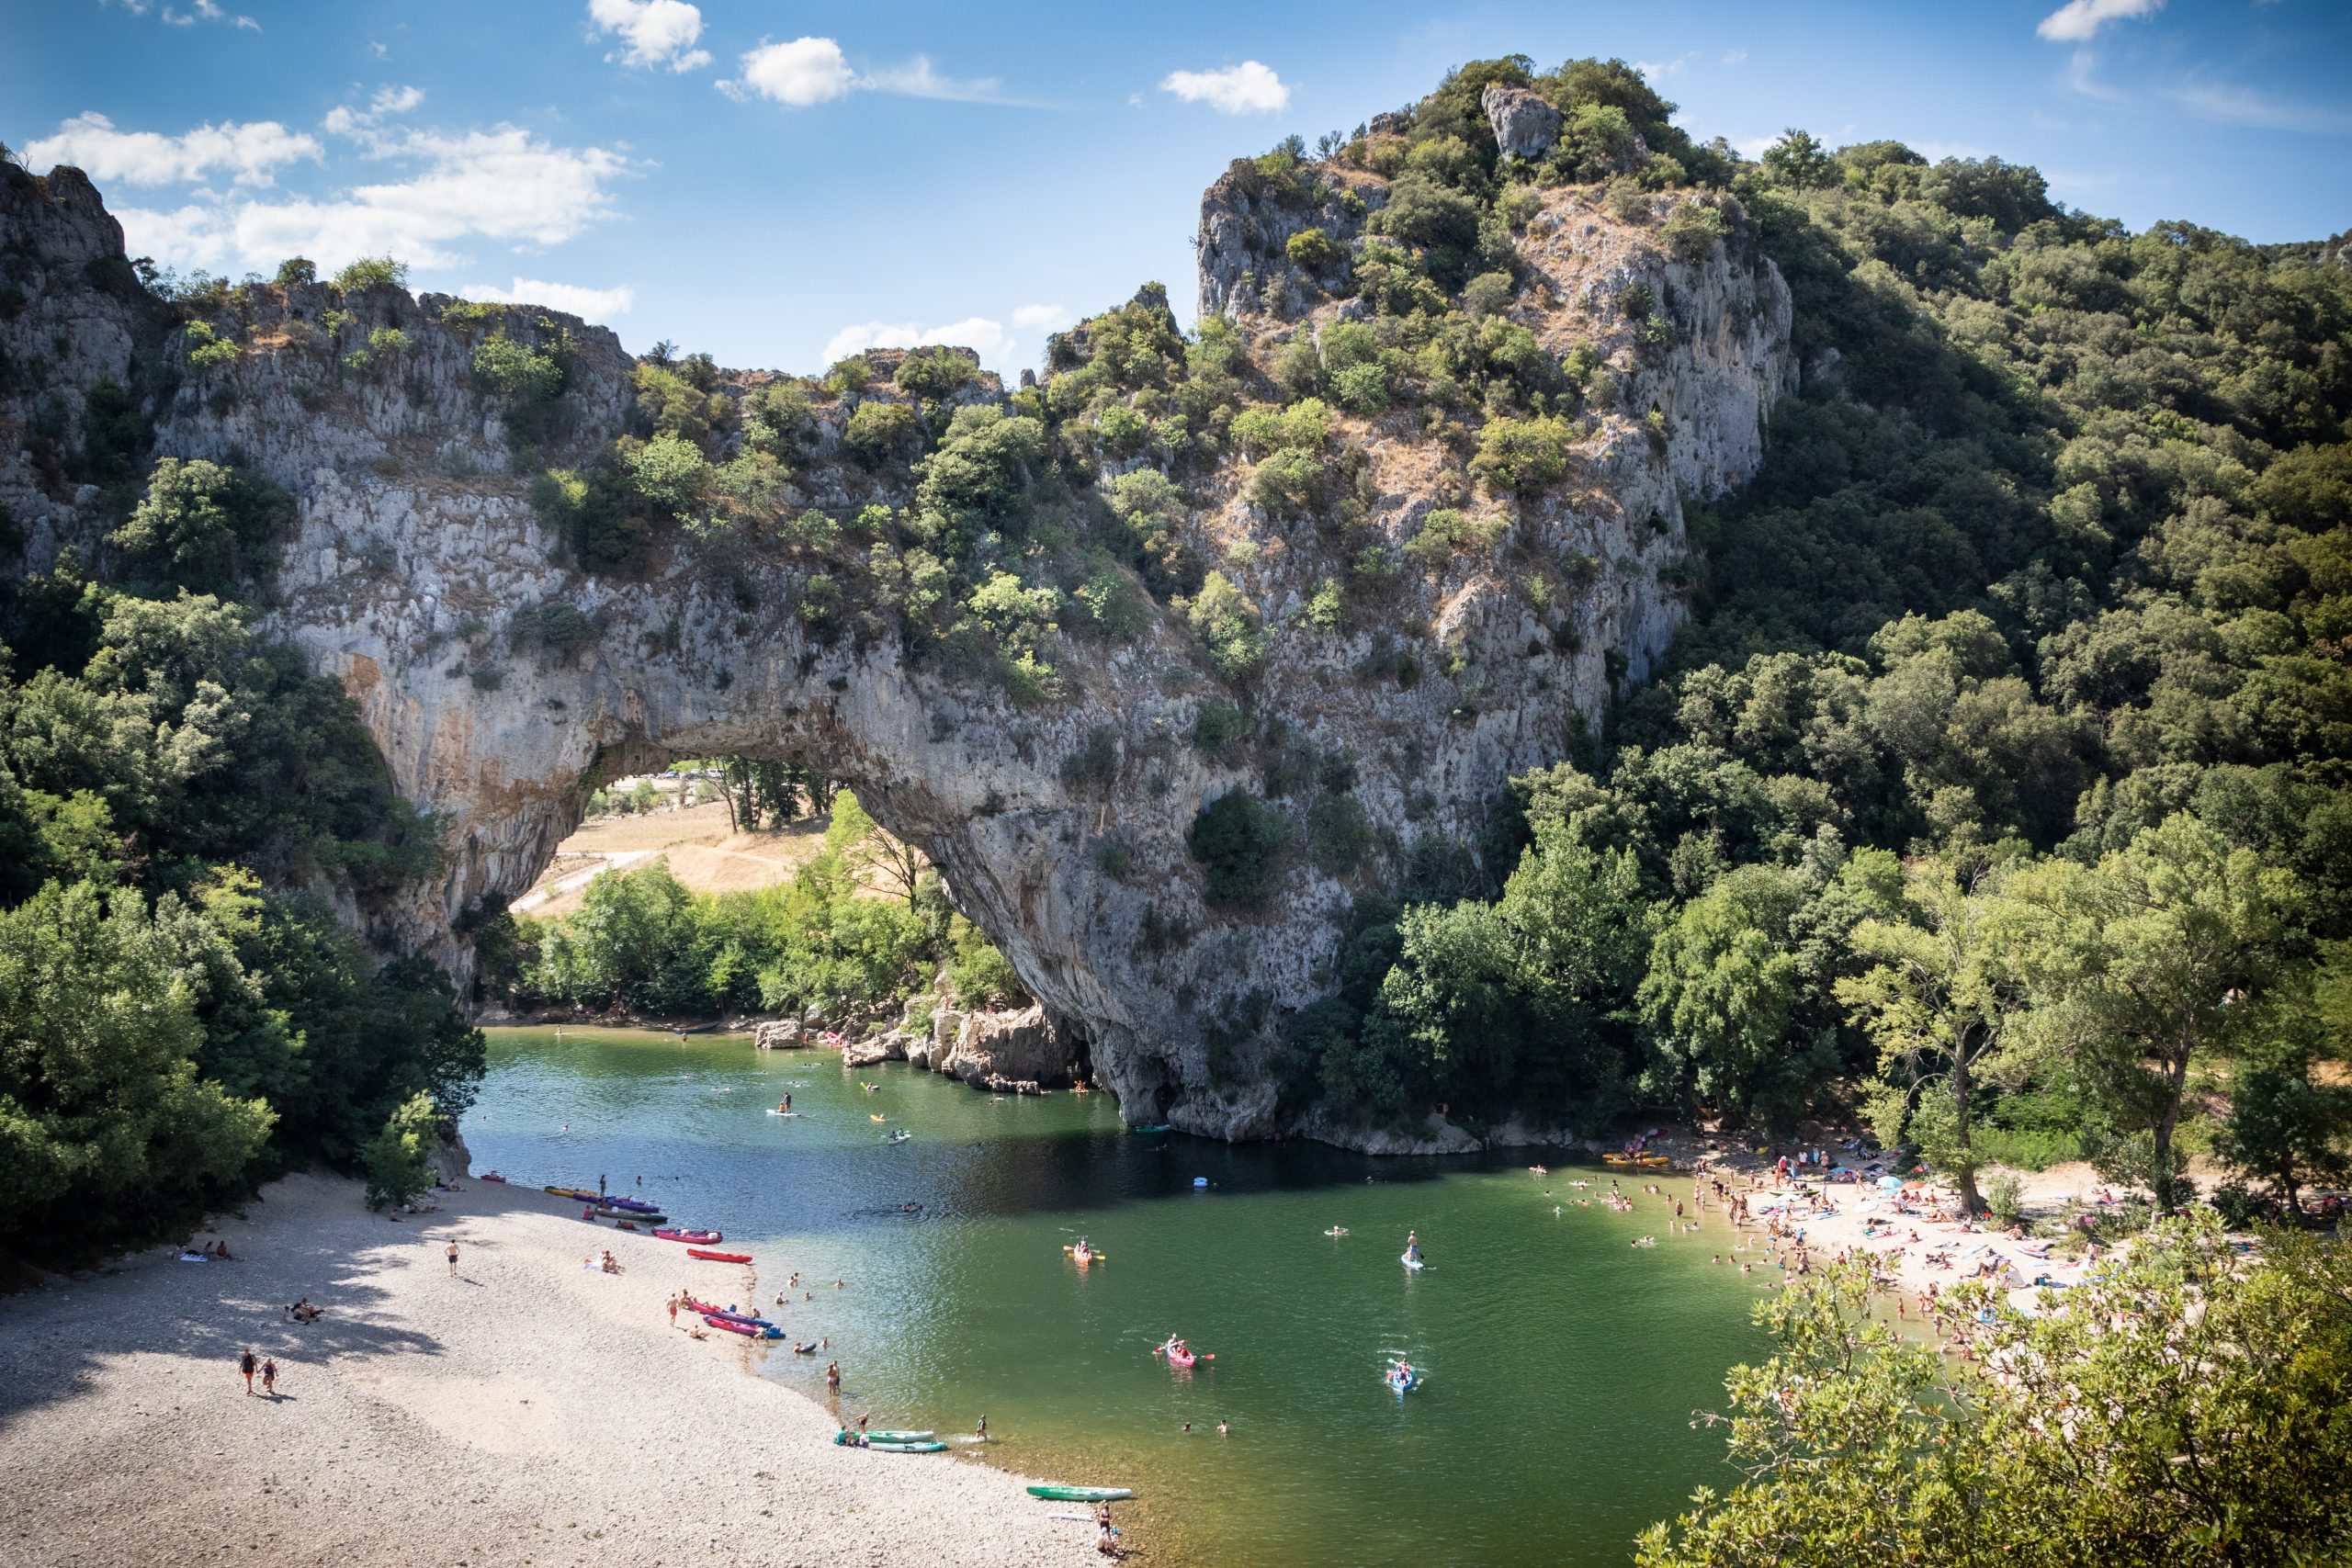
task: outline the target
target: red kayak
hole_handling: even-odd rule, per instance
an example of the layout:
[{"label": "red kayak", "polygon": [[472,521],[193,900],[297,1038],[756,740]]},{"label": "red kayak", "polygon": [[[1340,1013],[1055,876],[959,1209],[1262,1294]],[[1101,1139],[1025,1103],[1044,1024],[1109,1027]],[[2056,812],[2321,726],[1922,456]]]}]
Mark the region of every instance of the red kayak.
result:
[{"label": "red kayak", "polygon": [[715,1314],[705,1314],[704,1320],[709,1326],[734,1333],[749,1337],[781,1337],[780,1331]]},{"label": "red kayak", "polygon": [[714,1251],[696,1247],[689,1247],[687,1250],[690,1257],[706,1260],[740,1264],[752,1262],[751,1255]]},{"label": "red kayak", "polygon": [[727,1309],[716,1303],[701,1301],[687,1295],[682,1299],[681,1304],[688,1310],[699,1314],[725,1314]]},{"label": "red kayak", "polygon": [[657,1228],[651,1234],[657,1238],[675,1242],[695,1244],[714,1244],[724,1240],[723,1233],[717,1230],[691,1230],[673,1228]]}]

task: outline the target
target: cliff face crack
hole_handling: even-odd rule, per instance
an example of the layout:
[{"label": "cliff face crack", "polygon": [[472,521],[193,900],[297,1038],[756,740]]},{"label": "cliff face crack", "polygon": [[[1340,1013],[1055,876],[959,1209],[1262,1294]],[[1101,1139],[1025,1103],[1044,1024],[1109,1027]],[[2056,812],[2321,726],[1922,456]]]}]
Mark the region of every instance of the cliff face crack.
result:
[{"label": "cliff face crack", "polygon": [[[237,362],[190,378],[158,413],[158,452],[248,462],[299,498],[269,624],[345,683],[407,795],[448,821],[447,874],[378,918],[381,939],[427,952],[464,982],[473,959],[453,919],[529,886],[579,818],[594,778],[677,756],[821,760],[890,831],[923,851],[1044,1008],[1036,1028],[1080,1028],[1095,1073],[1133,1119],[1237,1138],[1277,1132],[1273,1069],[1284,1017],[1329,989],[1338,916],[1355,894],[1393,886],[1404,852],[1430,834],[1474,844],[1489,801],[1510,773],[1556,760],[1618,680],[1641,678],[1679,624],[1683,504],[1751,475],[1772,399],[1792,382],[1788,292],[1770,263],[1736,245],[1688,262],[1569,192],[1551,191],[1523,224],[1518,320],[1550,354],[1598,353],[1613,396],[1583,432],[1569,482],[1492,506],[1508,536],[1397,581],[1378,617],[1315,628],[1306,605],[1371,539],[1394,553],[1452,500],[1433,490],[1435,443],[1410,411],[1346,421],[1365,475],[1358,537],[1346,545],[1253,506],[1240,456],[1191,479],[1180,531],[1232,573],[1268,623],[1265,655],[1245,693],[1220,682],[1182,616],[1156,609],[1114,643],[1047,635],[1068,691],[1022,706],[995,681],[890,630],[817,626],[802,612],[820,561],[674,533],[627,577],[585,572],[530,502],[530,475],[605,449],[633,418],[632,362],[609,332],[546,311],[527,314],[572,344],[562,427],[537,440],[528,473],[443,300],[381,288],[346,298],[337,312],[405,334],[398,375],[355,381],[322,330],[329,300],[316,285],[248,300]],[[130,378],[135,309],[89,280],[122,242],[86,181],[63,170],[0,196],[6,237],[47,261],[27,307],[0,332],[12,353],[40,338],[69,422],[89,388]],[[1227,176],[1204,200],[1201,299],[1262,353],[1363,312],[1280,261],[1285,224]],[[1295,852],[1254,908],[1212,906],[1187,836],[1203,807],[1242,789],[1304,820],[1313,798],[1340,797],[1364,849],[1343,872]],[[104,531],[94,496],[59,491],[7,443],[0,487],[32,571]],[[906,497],[843,456],[851,398],[820,402],[790,502],[840,515]],[[1268,788],[1281,747],[1306,747],[1329,765],[1323,784]],[[1576,561],[1573,592],[1539,602],[1521,590],[1530,564]],[[1208,716],[1245,708],[1248,735],[1228,747],[1195,745]],[[1320,214],[1340,243],[1379,182],[1348,174],[1364,200]],[[31,393],[0,395],[0,419],[30,420]],[[1002,401],[986,376],[950,400]],[[1646,322],[1623,306],[1636,293],[1657,303]]]}]

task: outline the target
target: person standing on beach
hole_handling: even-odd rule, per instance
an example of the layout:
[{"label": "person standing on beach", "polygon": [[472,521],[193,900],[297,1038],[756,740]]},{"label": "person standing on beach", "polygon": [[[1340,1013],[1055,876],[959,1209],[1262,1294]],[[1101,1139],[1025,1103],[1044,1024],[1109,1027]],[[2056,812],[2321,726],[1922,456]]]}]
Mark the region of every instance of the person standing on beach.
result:
[{"label": "person standing on beach", "polygon": [[673,1293],[668,1300],[667,1306],[670,1324],[674,1327],[676,1324],[679,1303],[677,1295]]},{"label": "person standing on beach", "polygon": [[272,1400],[276,1400],[275,1381],[278,1371],[274,1359],[266,1359],[262,1365],[262,1372],[265,1393]]},{"label": "person standing on beach", "polygon": [[244,1381],[246,1394],[251,1395],[253,1392],[253,1380],[257,1369],[257,1359],[254,1352],[249,1347],[242,1352],[239,1362],[239,1370]]},{"label": "person standing on beach", "polygon": [[453,1238],[447,1245],[446,1255],[450,1277],[456,1278],[459,1250],[458,1244]]}]

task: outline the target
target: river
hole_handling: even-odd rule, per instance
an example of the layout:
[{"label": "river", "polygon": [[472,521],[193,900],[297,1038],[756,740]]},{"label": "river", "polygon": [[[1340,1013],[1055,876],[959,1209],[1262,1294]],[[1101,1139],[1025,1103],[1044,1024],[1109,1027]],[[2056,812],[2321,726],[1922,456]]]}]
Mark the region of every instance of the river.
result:
[{"label": "river", "polygon": [[[845,1413],[873,1412],[876,1425],[965,1433],[985,1413],[995,1461],[1057,1479],[1136,1487],[1132,1536],[1157,1563],[1623,1563],[1642,1526],[1673,1513],[1697,1484],[1730,1485],[1721,1431],[1693,1428],[1693,1411],[1721,1406],[1724,1371],[1766,1348],[1747,1316],[1763,1275],[1740,1276],[1720,1217],[1677,1235],[1668,1202],[1642,1194],[1630,1215],[1576,1201],[1609,1190],[1611,1171],[1556,1164],[1542,1178],[1519,1158],[1376,1159],[1307,1143],[1240,1146],[1124,1130],[1109,1096],[996,1097],[897,1065],[850,1074],[828,1053],[758,1053],[742,1036],[491,1030],[490,1072],[464,1129],[476,1166],[536,1184],[594,1183],[655,1197],[678,1222],[717,1227],[757,1261],[762,1299],[795,1338],[827,1337],[821,1357],[763,1351],[763,1373],[823,1396],[824,1360],[842,1361]],[[741,1271],[680,1257],[678,1281],[731,1297]],[[1381,1382],[1385,1359],[1400,1353],[1427,1371],[1427,1384],[1401,1400]],[[1149,1352],[1172,1332],[1216,1358],[1182,1373]],[[1409,1274],[1398,1258],[1408,1228],[1419,1230],[1429,1267]],[[1106,1256],[1082,1271],[1062,1251],[1083,1234]],[[772,1301],[797,1269],[803,1286],[781,1310]],[[789,1091],[797,1117],[765,1114]]]}]

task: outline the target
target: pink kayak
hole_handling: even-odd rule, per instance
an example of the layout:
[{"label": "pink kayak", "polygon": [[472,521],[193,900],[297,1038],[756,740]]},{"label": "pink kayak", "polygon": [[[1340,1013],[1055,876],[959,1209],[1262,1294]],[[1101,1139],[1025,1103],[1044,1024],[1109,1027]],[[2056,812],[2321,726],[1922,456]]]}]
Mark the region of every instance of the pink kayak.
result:
[{"label": "pink kayak", "polygon": [[714,1244],[724,1240],[723,1233],[717,1230],[694,1230],[673,1228],[657,1228],[651,1233],[655,1237],[674,1242],[703,1245]]}]

